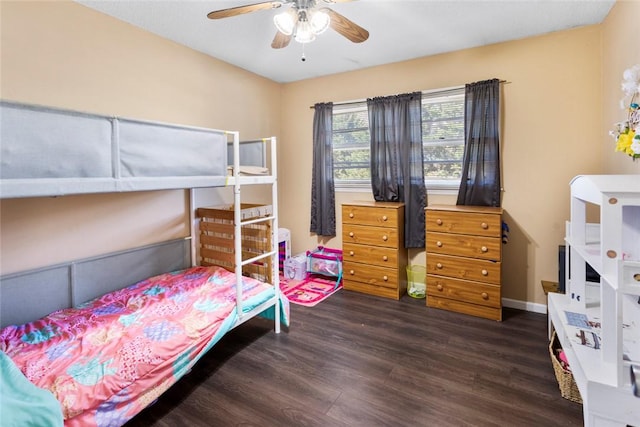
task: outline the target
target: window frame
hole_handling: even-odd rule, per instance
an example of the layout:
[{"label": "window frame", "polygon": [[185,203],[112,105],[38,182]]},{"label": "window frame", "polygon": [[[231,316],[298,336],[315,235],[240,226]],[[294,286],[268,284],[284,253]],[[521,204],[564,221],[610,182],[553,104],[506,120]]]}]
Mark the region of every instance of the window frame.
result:
[{"label": "window frame", "polygon": [[[459,179],[455,180],[443,179],[445,180],[430,179],[425,176],[425,184],[429,192],[433,194],[457,194],[460,183]],[[370,180],[364,179],[352,180],[336,179],[334,173],[334,187],[336,191],[345,192],[372,192]],[[464,86],[425,91],[422,92],[423,95],[422,102],[454,96],[461,97],[462,106],[464,109]],[[334,118],[336,114],[357,111],[367,113],[367,105],[366,101],[352,101],[343,103],[335,103],[333,112]],[[331,134],[344,133],[344,129],[340,129],[336,132],[335,126]],[[332,152],[335,167],[335,154],[336,149],[334,145]],[[464,148],[464,134],[460,143]],[[464,117],[459,118],[464,126]],[[426,143],[423,136],[423,148]],[[362,130],[362,127],[356,130]],[[462,159],[460,159],[460,164],[462,163]]]},{"label": "window frame", "polygon": [[[464,151],[464,106],[465,86],[458,87],[442,89],[427,91],[423,91],[422,101],[423,105],[427,99],[427,102],[451,97],[460,99],[462,110],[462,116],[455,120],[460,122],[462,126],[461,133],[461,139],[438,141],[438,143],[449,144],[455,140],[460,146],[463,153]],[[448,194],[457,194],[460,186],[460,178],[456,179],[447,179],[441,180],[425,177],[425,185],[430,192],[436,191]],[[423,151],[425,144],[430,143],[425,141],[423,132]],[[462,155],[460,158],[460,166],[462,169]]]}]

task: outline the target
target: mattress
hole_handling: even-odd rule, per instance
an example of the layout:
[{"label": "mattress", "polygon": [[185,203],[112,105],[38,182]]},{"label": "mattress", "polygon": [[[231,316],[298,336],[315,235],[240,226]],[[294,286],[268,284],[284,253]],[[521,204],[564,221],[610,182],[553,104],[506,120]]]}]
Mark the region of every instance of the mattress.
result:
[{"label": "mattress", "polygon": [[99,115],[68,110],[0,100],[0,197],[5,198],[51,196],[78,194],[194,188],[224,186],[227,180],[227,135],[225,131],[173,124]]}]

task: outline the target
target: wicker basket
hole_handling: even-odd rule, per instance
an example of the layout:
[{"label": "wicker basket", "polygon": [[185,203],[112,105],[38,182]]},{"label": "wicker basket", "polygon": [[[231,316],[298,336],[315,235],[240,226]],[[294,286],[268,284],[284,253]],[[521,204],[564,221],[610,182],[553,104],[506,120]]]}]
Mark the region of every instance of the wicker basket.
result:
[{"label": "wicker basket", "polygon": [[582,399],[574,379],[571,371],[565,370],[558,359],[555,351],[562,348],[554,330],[549,346],[549,351],[556,378],[557,380],[562,397],[571,401],[582,404]]},{"label": "wicker basket", "polygon": [[[234,205],[219,206],[198,208],[196,214],[200,221],[200,265],[206,266],[211,265],[217,265],[225,268],[233,272],[235,263],[234,210]],[[242,260],[246,260],[271,251],[272,227],[271,221],[242,225],[242,240],[241,244]],[[243,274],[272,284],[271,257],[242,266]],[[269,216],[273,214],[272,205],[259,205],[242,203],[241,208],[241,219],[246,220]]]}]

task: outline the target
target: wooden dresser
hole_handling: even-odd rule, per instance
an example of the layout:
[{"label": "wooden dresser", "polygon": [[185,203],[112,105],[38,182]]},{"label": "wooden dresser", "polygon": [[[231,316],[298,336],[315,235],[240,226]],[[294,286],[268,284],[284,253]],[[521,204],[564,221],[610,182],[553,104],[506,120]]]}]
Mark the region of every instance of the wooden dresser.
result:
[{"label": "wooden dresser", "polygon": [[426,226],[427,306],[453,311],[500,321],[502,320],[501,291],[502,208],[493,207],[432,205],[426,208]]},{"label": "wooden dresser", "polygon": [[358,202],[342,205],[343,276],[344,289],[351,290],[388,298],[398,299],[405,293],[407,285],[406,280],[407,251],[404,247],[404,204],[389,202]]}]

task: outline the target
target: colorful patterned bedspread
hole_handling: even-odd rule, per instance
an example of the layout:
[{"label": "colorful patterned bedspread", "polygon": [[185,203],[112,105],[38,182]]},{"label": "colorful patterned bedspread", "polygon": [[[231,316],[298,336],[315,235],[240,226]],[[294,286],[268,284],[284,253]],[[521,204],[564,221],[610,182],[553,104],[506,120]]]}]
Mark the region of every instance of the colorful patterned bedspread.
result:
[{"label": "colorful patterned bedspread", "polygon": [[[144,408],[190,370],[191,366],[232,327],[237,319],[236,306],[235,275],[219,267],[195,267],[185,270],[156,276],[89,302],[78,308],[57,311],[40,320],[19,326],[10,326],[0,331],[0,349],[10,357],[26,378],[39,387],[51,391],[61,404],[66,426],[120,426]],[[254,279],[243,277],[243,310],[247,312],[274,296],[274,288]],[[287,323],[288,307],[286,299],[281,298],[282,317]]]}]

